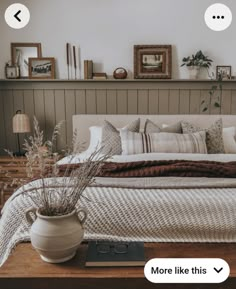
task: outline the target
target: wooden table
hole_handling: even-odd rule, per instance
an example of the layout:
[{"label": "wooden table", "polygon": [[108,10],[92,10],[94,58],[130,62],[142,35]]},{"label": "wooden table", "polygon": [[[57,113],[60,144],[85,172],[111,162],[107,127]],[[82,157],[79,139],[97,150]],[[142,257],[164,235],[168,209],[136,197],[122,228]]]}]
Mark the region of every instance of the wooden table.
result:
[{"label": "wooden table", "polygon": [[13,179],[18,180],[27,178],[26,173],[26,167],[25,169],[26,158],[24,157],[16,157],[13,159],[9,156],[0,156],[0,210],[8,199],[16,189],[19,186],[16,184],[12,185],[12,183]]},{"label": "wooden table", "polygon": [[184,243],[145,243],[145,254],[147,260],[155,257],[166,258],[223,258],[228,262],[231,268],[230,278],[221,284],[152,284],[144,278],[143,267],[126,267],[120,268],[116,267],[106,268],[85,268],[85,263],[87,244],[81,245],[75,258],[63,264],[49,264],[42,261],[34,249],[32,249],[31,244],[28,243],[24,244],[20,244],[0,270],[0,289],[59,289],[63,288],[70,289],[130,289],[155,289],[159,288],[168,289],[174,288],[181,289],[185,288],[196,289],[221,289],[225,288],[230,289],[236,288],[236,244],[196,244]]}]

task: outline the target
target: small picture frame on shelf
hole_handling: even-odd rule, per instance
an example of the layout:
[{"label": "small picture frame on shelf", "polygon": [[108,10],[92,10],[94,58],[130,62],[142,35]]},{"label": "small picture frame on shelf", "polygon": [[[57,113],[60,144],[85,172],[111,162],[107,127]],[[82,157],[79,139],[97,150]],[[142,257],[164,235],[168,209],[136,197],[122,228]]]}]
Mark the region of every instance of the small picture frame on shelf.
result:
[{"label": "small picture frame on shelf", "polygon": [[217,79],[221,78],[223,80],[227,80],[231,79],[231,66],[216,66],[216,77]]},{"label": "small picture frame on shelf", "polygon": [[172,71],[172,45],[134,45],[134,78],[145,79],[151,78],[162,79],[170,79]]},{"label": "small picture frame on shelf", "polygon": [[32,79],[55,79],[55,58],[51,57],[46,57],[48,58],[29,58],[29,78]]}]

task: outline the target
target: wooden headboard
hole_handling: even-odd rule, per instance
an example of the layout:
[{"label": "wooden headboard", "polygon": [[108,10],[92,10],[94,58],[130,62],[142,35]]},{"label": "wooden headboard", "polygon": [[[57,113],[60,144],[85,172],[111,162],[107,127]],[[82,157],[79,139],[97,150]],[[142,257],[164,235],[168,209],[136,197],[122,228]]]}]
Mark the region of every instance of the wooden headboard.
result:
[{"label": "wooden headboard", "polygon": [[89,143],[90,136],[89,129],[90,126],[101,126],[105,119],[109,121],[117,127],[122,127],[133,120],[140,118],[141,120],[141,127],[142,129],[147,118],[151,120],[160,125],[165,124],[172,124],[182,120],[186,120],[191,122],[196,125],[205,128],[211,125],[216,119],[222,118],[224,127],[236,126],[236,115],[123,115],[125,114],[119,115],[97,115],[82,114],[80,115],[73,115],[73,130],[77,130],[78,138],[79,141],[85,143],[85,147],[87,148]]}]

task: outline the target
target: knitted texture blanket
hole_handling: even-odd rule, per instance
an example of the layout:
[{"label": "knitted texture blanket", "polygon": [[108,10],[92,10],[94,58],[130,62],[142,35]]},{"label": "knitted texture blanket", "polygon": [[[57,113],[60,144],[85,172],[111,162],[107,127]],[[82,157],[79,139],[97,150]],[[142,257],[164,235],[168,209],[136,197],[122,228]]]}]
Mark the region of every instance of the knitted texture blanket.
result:
[{"label": "knitted texture blanket", "polygon": [[[156,178],[122,179],[114,184],[118,187],[112,187],[114,180],[99,178],[96,186],[85,189],[84,195],[92,201],[82,198],[78,206],[86,207],[89,213],[85,225],[84,240],[105,240],[128,241],[161,242],[236,242],[236,179],[211,179],[211,183],[208,178]],[[30,241],[30,226],[25,219],[25,211],[33,205],[31,199],[23,195],[23,190],[42,185],[41,180],[36,180],[32,184],[19,189],[15,193],[8,201],[3,210],[3,214],[0,220],[0,266],[4,263],[15,246],[20,242]],[[49,179],[47,185],[53,185],[53,180]]]}]

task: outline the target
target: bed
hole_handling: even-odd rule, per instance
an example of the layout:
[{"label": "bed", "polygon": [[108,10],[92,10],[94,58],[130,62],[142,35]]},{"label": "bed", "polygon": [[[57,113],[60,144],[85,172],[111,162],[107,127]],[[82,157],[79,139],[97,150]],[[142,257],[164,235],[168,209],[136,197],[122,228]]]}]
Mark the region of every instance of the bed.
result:
[{"label": "bed", "polygon": [[[94,185],[86,189],[84,195],[92,201],[90,203],[83,199],[79,205],[86,207],[89,213],[85,226],[85,240],[101,240],[160,242],[222,242],[227,243],[236,242],[236,175],[234,171],[236,159],[236,153],[226,154],[158,153],[153,153],[122,155],[114,155],[107,161],[115,166],[117,173],[117,164],[123,168],[129,164],[140,163],[142,167],[144,163],[154,162],[158,170],[160,162],[182,161],[187,162],[208,162],[224,166],[230,164],[230,177],[227,177],[228,166],[225,175],[218,177],[196,177],[189,176],[185,177],[173,175],[155,176],[156,170],[152,176],[148,175],[135,177],[133,175],[125,176],[118,174],[97,177]],[[23,188],[19,188],[4,206],[2,218],[0,222],[0,265],[4,264],[12,249],[20,242],[29,240],[29,224],[25,221],[24,211],[33,205],[29,199],[22,197]],[[91,151],[89,143],[89,127],[102,125],[105,118],[119,128],[140,117],[142,130],[147,115],[75,115],[73,119],[73,129],[77,131],[78,140],[85,144],[85,150],[74,162],[84,161]],[[221,117],[224,127],[234,127],[236,123],[236,116],[226,115],[152,115],[147,118],[156,123],[170,125],[177,121],[190,121],[199,126],[205,128]],[[67,164],[69,157],[60,160],[60,164]],[[210,170],[215,171],[215,175],[218,176],[218,167],[212,170],[210,166]]]}]

